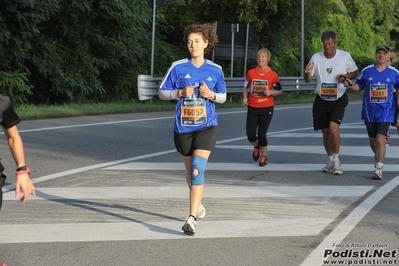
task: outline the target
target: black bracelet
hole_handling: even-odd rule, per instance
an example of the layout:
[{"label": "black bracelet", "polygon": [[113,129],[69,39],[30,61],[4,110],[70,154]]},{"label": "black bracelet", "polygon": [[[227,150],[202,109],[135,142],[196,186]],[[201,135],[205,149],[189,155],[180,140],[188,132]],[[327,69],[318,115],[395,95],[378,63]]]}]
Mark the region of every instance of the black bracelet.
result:
[{"label": "black bracelet", "polygon": [[27,170],[28,170],[28,168],[25,164],[25,166],[22,166],[16,169],[16,172]]}]

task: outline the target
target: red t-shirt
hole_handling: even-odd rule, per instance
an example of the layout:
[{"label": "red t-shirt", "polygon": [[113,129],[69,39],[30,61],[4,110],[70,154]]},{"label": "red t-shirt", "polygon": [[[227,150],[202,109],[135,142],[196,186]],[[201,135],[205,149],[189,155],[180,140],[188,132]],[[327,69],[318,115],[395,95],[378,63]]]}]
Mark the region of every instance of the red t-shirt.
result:
[{"label": "red t-shirt", "polygon": [[277,73],[269,67],[265,69],[260,69],[257,65],[257,67],[250,69],[247,73],[245,84],[245,86],[248,90],[249,94],[248,99],[248,105],[255,108],[260,108],[269,107],[274,105],[274,100],[273,96],[266,96],[263,92],[266,90],[273,90],[273,84],[276,84],[279,80]]}]

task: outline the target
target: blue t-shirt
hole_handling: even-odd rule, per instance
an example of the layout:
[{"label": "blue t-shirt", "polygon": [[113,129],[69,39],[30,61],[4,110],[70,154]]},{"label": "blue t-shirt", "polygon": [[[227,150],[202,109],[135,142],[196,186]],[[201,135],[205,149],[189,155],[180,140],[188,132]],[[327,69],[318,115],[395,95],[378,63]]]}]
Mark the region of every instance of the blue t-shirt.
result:
[{"label": "blue t-shirt", "polygon": [[395,67],[388,66],[381,72],[377,71],[375,64],[365,67],[356,83],[360,87],[363,92],[363,102],[361,118],[366,122],[386,122],[393,123],[396,118],[394,117],[396,105],[394,94],[394,88],[399,86],[399,72]]},{"label": "blue t-shirt", "polygon": [[194,66],[189,58],[186,58],[173,63],[162,80],[160,87],[161,90],[174,90],[183,89],[188,86],[194,86],[195,90],[193,95],[189,97],[182,97],[177,101],[176,108],[176,113],[174,131],[178,133],[186,133],[212,126],[217,126],[217,114],[214,101],[203,98],[199,93],[199,87],[202,82],[205,82],[209,89],[215,93],[226,93],[226,86],[223,72],[221,67],[211,61],[206,59],[203,65],[199,67]]}]

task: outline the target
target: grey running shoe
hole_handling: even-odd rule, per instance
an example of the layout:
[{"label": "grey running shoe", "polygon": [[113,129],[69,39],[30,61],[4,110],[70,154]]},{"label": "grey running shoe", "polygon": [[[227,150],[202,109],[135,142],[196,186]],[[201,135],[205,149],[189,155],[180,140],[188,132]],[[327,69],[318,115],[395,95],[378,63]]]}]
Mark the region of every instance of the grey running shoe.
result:
[{"label": "grey running shoe", "polygon": [[198,213],[198,217],[196,218],[200,219],[204,218],[206,214],[206,210],[203,204],[201,203],[199,207]]},{"label": "grey running shoe", "polygon": [[187,217],[183,226],[182,229],[183,230],[185,234],[189,235],[193,235],[195,234],[196,226],[196,222],[193,216],[188,216],[190,217]]},{"label": "grey running shoe", "polygon": [[322,170],[322,172],[326,172],[330,173],[333,172],[334,162],[335,161],[328,161],[326,165]]},{"label": "grey running shoe", "polygon": [[382,169],[378,168],[375,168],[374,173],[372,179],[377,180],[382,180]]},{"label": "grey running shoe", "polygon": [[342,171],[341,165],[339,160],[334,160],[333,163],[333,174],[335,175],[339,175],[343,174],[343,169]]}]

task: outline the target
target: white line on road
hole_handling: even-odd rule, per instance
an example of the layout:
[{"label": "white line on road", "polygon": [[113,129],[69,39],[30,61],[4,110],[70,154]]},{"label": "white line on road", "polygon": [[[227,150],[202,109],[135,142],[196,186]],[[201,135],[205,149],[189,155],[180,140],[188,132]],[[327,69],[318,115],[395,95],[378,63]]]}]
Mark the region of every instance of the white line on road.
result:
[{"label": "white line on road", "polygon": [[[206,185],[206,189],[205,194],[206,198],[271,198],[310,197],[360,197],[372,189],[372,186],[278,186],[222,186]],[[151,199],[182,198],[186,199],[188,190],[187,186],[180,186],[176,187],[84,187],[62,188],[41,188],[36,191],[36,197],[29,198],[30,201],[43,199],[52,200],[81,199]],[[6,193],[3,200],[15,200],[13,193]]]},{"label": "white line on road", "polygon": [[[35,224],[13,225],[1,225],[0,237],[2,244],[13,243],[66,242],[107,241],[146,240],[155,239],[188,239],[180,229],[182,225],[183,221],[179,222],[144,222],[136,223],[132,222],[126,223],[85,223],[63,224]],[[217,238],[279,236],[309,236],[316,235],[331,222],[331,219],[317,218],[304,218],[300,219],[272,219],[221,221],[202,221],[198,222],[197,230],[198,232],[193,239],[204,238]]]},{"label": "white line on road", "polygon": [[334,243],[338,244],[342,243],[345,238],[354,228],[376,204],[380,201],[390,192],[399,185],[399,175],[392,180],[387,183],[372,194],[360,204],[337,226],[334,229],[319,245],[300,266],[311,266],[324,265],[322,262],[324,251],[326,249],[330,249],[335,250],[333,245]]},{"label": "white line on road", "polygon": [[[297,171],[320,172],[325,165],[326,164],[312,164],[306,163],[300,164],[284,163],[280,164],[268,163],[266,167],[261,167],[256,162],[252,163],[207,163],[207,171],[271,171]],[[103,170],[156,170],[185,170],[183,163],[161,163],[131,162],[127,163],[108,167]],[[343,171],[373,171],[374,167],[370,160],[370,164],[342,164]],[[390,165],[386,164],[384,167],[384,171],[389,172],[399,172],[399,165]],[[372,173],[370,175],[371,178]]]},{"label": "white line on road", "polygon": [[[207,199],[216,198],[280,198],[285,199],[291,197],[314,198],[322,212],[318,216],[293,214],[288,217],[269,218],[264,216],[252,219],[232,220],[212,220],[212,214],[208,215],[206,219],[198,222],[196,238],[256,237],[273,236],[304,236],[317,235],[345,209],[356,200],[372,189],[372,186],[216,186],[207,186],[206,193]],[[184,221],[172,221],[162,222],[133,220],[129,222],[100,223],[69,223],[35,224],[1,225],[0,238],[2,243],[63,242],[140,240],[147,239],[181,239],[185,237],[180,229]],[[187,198],[187,186],[171,187],[95,188],[40,188],[36,197],[49,200],[88,199],[103,199],[128,198],[160,199],[160,205],[163,198],[175,199],[180,198]],[[314,211],[315,206],[295,204],[295,208],[299,213],[304,214]],[[344,198],[352,199],[332,206],[330,198]],[[5,200],[12,200],[11,195],[5,195]],[[325,201],[320,201],[320,198],[325,198]],[[284,208],[285,204],[280,207]]]}]

